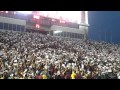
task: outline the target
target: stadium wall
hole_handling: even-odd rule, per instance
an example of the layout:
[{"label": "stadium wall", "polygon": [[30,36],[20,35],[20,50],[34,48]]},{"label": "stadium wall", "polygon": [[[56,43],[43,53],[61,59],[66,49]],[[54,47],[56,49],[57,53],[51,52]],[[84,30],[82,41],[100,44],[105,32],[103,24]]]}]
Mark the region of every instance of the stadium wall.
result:
[{"label": "stadium wall", "polygon": [[26,21],[24,20],[16,19],[5,17],[0,16],[0,22],[12,24],[22,25],[26,26]]},{"label": "stadium wall", "polygon": [[[80,25],[79,29],[66,27],[54,25],[52,25],[51,28],[52,31],[60,31],[60,34],[62,30],[63,33],[69,33],[67,36],[73,38],[77,38],[86,39],[87,38],[88,30],[88,26],[83,25],[85,26],[81,25]],[[64,34],[63,36],[65,37]],[[73,36],[73,34],[74,34],[74,35]],[[69,35],[70,35],[71,36],[69,36]]]},{"label": "stadium wall", "polygon": [[64,27],[62,26],[52,25],[51,30],[56,31],[56,30],[61,31],[69,32],[74,33],[84,34],[84,32],[85,34],[84,29],[79,29],[81,30],[74,28]]}]

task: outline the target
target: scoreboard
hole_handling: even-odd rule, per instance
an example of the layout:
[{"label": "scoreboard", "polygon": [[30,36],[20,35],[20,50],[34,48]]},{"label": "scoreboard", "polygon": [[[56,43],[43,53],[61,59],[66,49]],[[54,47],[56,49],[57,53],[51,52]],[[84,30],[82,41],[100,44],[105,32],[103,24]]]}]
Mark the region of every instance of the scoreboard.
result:
[{"label": "scoreboard", "polygon": [[42,16],[34,15],[29,15],[29,17],[27,21],[27,23],[28,23],[35,26],[37,28],[41,26],[45,26],[49,27],[53,25],[63,26],[73,28],[77,28],[78,29],[79,28],[79,24],[76,23],[66,22],[65,21],[53,18],[46,17]]}]

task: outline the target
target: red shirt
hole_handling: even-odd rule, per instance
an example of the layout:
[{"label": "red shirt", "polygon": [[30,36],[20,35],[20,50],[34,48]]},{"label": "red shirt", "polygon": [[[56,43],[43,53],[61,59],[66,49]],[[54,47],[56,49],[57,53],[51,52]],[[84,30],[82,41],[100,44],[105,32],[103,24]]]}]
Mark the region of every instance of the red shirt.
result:
[{"label": "red shirt", "polygon": [[38,75],[34,78],[39,79],[39,75]]},{"label": "red shirt", "polygon": [[60,79],[65,79],[65,76],[62,74],[60,74]]},{"label": "red shirt", "polygon": [[50,70],[50,74],[53,75],[54,73],[54,69],[52,67]]},{"label": "red shirt", "polygon": [[81,79],[81,78],[80,74],[76,74],[75,79]]},{"label": "red shirt", "polygon": [[71,75],[70,74],[66,74],[65,79],[70,79],[71,77]]},{"label": "red shirt", "polygon": [[43,79],[42,75],[39,75],[38,79]]}]

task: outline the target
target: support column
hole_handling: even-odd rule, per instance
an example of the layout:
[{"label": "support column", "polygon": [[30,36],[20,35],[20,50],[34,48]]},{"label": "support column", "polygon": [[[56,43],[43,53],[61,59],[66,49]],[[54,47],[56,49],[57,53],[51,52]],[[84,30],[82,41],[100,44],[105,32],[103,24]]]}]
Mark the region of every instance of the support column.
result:
[{"label": "support column", "polygon": [[85,24],[86,18],[85,19],[86,14],[85,16],[85,11],[81,11],[81,23]]}]

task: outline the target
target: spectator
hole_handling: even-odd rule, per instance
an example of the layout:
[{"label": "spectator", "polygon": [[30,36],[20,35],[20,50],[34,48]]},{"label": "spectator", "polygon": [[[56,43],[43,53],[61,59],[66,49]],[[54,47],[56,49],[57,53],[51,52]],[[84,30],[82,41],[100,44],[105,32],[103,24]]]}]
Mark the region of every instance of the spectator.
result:
[{"label": "spectator", "polygon": [[85,41],[81,39],[82,40],[75,40],[67,38],[57,37],[52,36],[48,35],[44,35],[36,33],[32,33],[24,32],[23,33],[17,32],[4,32],[0,31],[0,78],[3,79],[92,79],[103,78],[107,78],[106,75],[107,73],[109,77],[111,72],[113,76],[117,75],[118,79],[120,77],[119,73],[120,55],[120,45],[115,44],[111,44],[103,42],[88,41],[88,40]]}]

